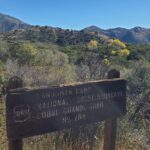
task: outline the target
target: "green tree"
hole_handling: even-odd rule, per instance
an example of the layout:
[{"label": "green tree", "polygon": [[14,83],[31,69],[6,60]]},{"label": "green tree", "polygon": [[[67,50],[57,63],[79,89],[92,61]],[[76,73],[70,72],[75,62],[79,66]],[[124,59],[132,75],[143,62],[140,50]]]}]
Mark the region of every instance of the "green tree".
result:
[{"label": "green tree", "polygon": [[4,65],[0,60],[0,88],[4,82],[5,78],[5,76]]},{"label": "green tree", "polygon": [[10,47],[10,52],[12,59],[17,60],[18,60],[18,63],[22,65],[24,64],[28,64],[32,63],[34,59],[37,52],[37,51],[33,44],[28,42],[24,42],[26,43],[13,43]]},{"label": "green tree", "polygon": [[6,62],[9,57],[9,56],[8,48],[9,50],[8,45],[6,42],[2,41],[0,41],[0,59],[2,62]]}]

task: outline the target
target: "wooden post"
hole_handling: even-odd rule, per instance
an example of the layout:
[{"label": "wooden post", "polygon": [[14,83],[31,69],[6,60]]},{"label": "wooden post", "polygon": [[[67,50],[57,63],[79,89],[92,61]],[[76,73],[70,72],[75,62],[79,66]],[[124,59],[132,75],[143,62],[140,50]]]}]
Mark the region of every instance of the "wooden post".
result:
[{"label": "wooden post", "polygon": [[8,139],[9,145],[9,150],[23,150],[23,144],[22,139],[12,140]]},{"label": "wooden post", "polygon": [[[10,77],[7,88],[7,92],[9,92],[9,90],[17,88],[19,88],[23,87],[23,81],[18,77],[12,77],[11,79]],[[22,150],[23,148],[23,144],[22,139],[8,139],[8,142],[9,150]]]},{"label": "wooden post", "polygon": [[[113,119],[109,119],[105,121],[104,134],[104,150],[115,150],[116,138],[117,121],[117,118],[111,118]],[[114,69],[112,71],[111,69],[108,73],[108,79],[119,78],[120,78],[120,72]]]}]

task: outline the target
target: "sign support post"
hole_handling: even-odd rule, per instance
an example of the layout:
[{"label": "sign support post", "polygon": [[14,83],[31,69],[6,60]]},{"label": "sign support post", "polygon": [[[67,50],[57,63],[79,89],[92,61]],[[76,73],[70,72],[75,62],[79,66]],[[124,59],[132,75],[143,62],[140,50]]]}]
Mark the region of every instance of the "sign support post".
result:
[{"label": "sign support post", "polygon": [[8,139],[9,145],[9,150],[22,150],[23,148],[23,144],[22,139],[18,139],[14,140]]},{"label": "sign support post", "polygon": [[[113,119],[109,119],[105,121],[104,134],[104,150],[115,150],[116,138],[117,122],[117,118],[111,118]],[[120,72],[114,69],[112,71],[111,69],[108,73],[108,77],[106,78],[111,79],[116,78],[120,78]]]},{"label": "sign support post", "polygon": [[[23,150],[23,140],[21,139],[12,139],[8,138],[8,144],[9,150]],[[7,89],[9,92],[9,90],[23,87],[23,82],[20,78],[16,77],[12,77],[14,78],[10,78],[8,84]]]}]

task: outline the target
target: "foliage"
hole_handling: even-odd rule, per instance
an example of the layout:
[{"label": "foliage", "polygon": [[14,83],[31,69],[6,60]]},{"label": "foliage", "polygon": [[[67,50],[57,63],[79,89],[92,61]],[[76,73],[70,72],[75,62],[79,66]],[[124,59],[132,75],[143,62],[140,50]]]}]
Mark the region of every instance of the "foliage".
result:
[{"label": "foliage", "polygon": [[24,42],[26,43],[11,43],[9,51],[12,59],[15,60],[15,59],[19,61],[17,62],[22,65],[25,64],[30,64],[34,59],[37,52],[36,48],[34,47],[32,43],[28,42]]},{"label": "foliage", "polygon": [[114,39],[113,41],[112,39],[107,42],[109,42],[109,46],[112,46],[118,49],[118,48],[121,49],[119,48],[123,49],[126,48],[126,45],[118,39]]},{"label": "foliage", "polygon": [[109,65],[110,63],[110,62],[106,57],[105,60],[104,58],[102,62],[106,65]]},{"label": "foliage", "polygon": [[145,60],[150,61],[150,45],[145,45],[147,44],[143,45],[128,45],[128,49],[130,49],[130,55],[128,56],[128,60],[134,60],[147,59]]},{"label": "foliage", "polygon": [[127,49],[123,49],[119,51],[118,50],[118,55],[121,56],[128,56],[130,53],[131,52]]},{"label": "foliage", "polygon": [[98,42],[95,40],[91,40],[88,44],[87,46],[89,50],[96,49],[98,48]]},{"label": "foliage", "polygon": [[130,66],[132,69],[132,76],[129,76],[128,79],[129,82],[128,82],[130,89],[129,91],[132,93],[132,92],[139,93],[145,91],[146,89],[150,89],[150,76],[149,69],[150,71],[150,66],[149,62],[148,62],[144,60],[141,60],[137,62],[132,62],[130,65]]},{"label": "foliage", "polygon": [[45,46],[45,44],[41,44],[40,42],[40,44],[36,46],[36,50],[37,49],[35,57],[33,61],[34,63],[34,65],[39,66],[63,66],[63,65],[68,63],[69,59],[68,61],[68,56],[65,54],[59,51],[59,47],[51,45],[49,46]]},{"label": "foliage", "polygon": [[[5,70],[4,65],[1,61],[0,64],[0,88],[1,88],[5,80]],[[0,92],[1,94],[1,90]]]},{"label": "foliage", "polygon": [[8,57],[9,57],[8,49],[9,47],[8,48],[8,43],[5,41],[0,41],[0,61],[4,62],[5,63],[6,62]]}]

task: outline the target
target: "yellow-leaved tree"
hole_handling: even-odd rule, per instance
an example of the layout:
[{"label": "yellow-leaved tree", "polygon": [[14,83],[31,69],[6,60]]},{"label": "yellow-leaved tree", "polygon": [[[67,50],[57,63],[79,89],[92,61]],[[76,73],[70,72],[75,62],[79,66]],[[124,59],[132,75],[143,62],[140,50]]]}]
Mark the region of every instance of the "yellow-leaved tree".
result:
[{"label": "yellow-leaved tree", "polygon": [[124,43],[118,39],[113,39],[115,40],[111,39],[108,41],[108,45],[113,47],[117,49],[122,49],[126,48],[126,47],[125,43]]},{"label": "yellow-leaved tree", "polygon": [[116,40],[113,40],[113,44],[116,46],[119,46],[121,48],[126,48],[126,47],[125,43],[124,43],[118,39],[114,39]]},{"label": "yellow-leaved tree", "polygon": [[98,47],[98,42],[95,40],[91,40],[87,45],[88,49],[92,50],[93,49],[97,49]]},{"label": "yellow-leaved tree", "polygon": [[116,48],[114,49],[116,50],[111,50],[111,54],[114,55],[123,56],[121,57],[127,56],[131,53],[130,52],[126,47],[126,44],[121,41],[118,39],[113,39],[115,40],[112,39],[110,40],[109,41],[109,46],[113,47],[113,49]]},{"label": "yellow-leaved tree", "polygon": [[123,50],[119,50],[118,53],[119,56],[128,56],[130,53],[131,52],[127,49],[121,49]]}]

